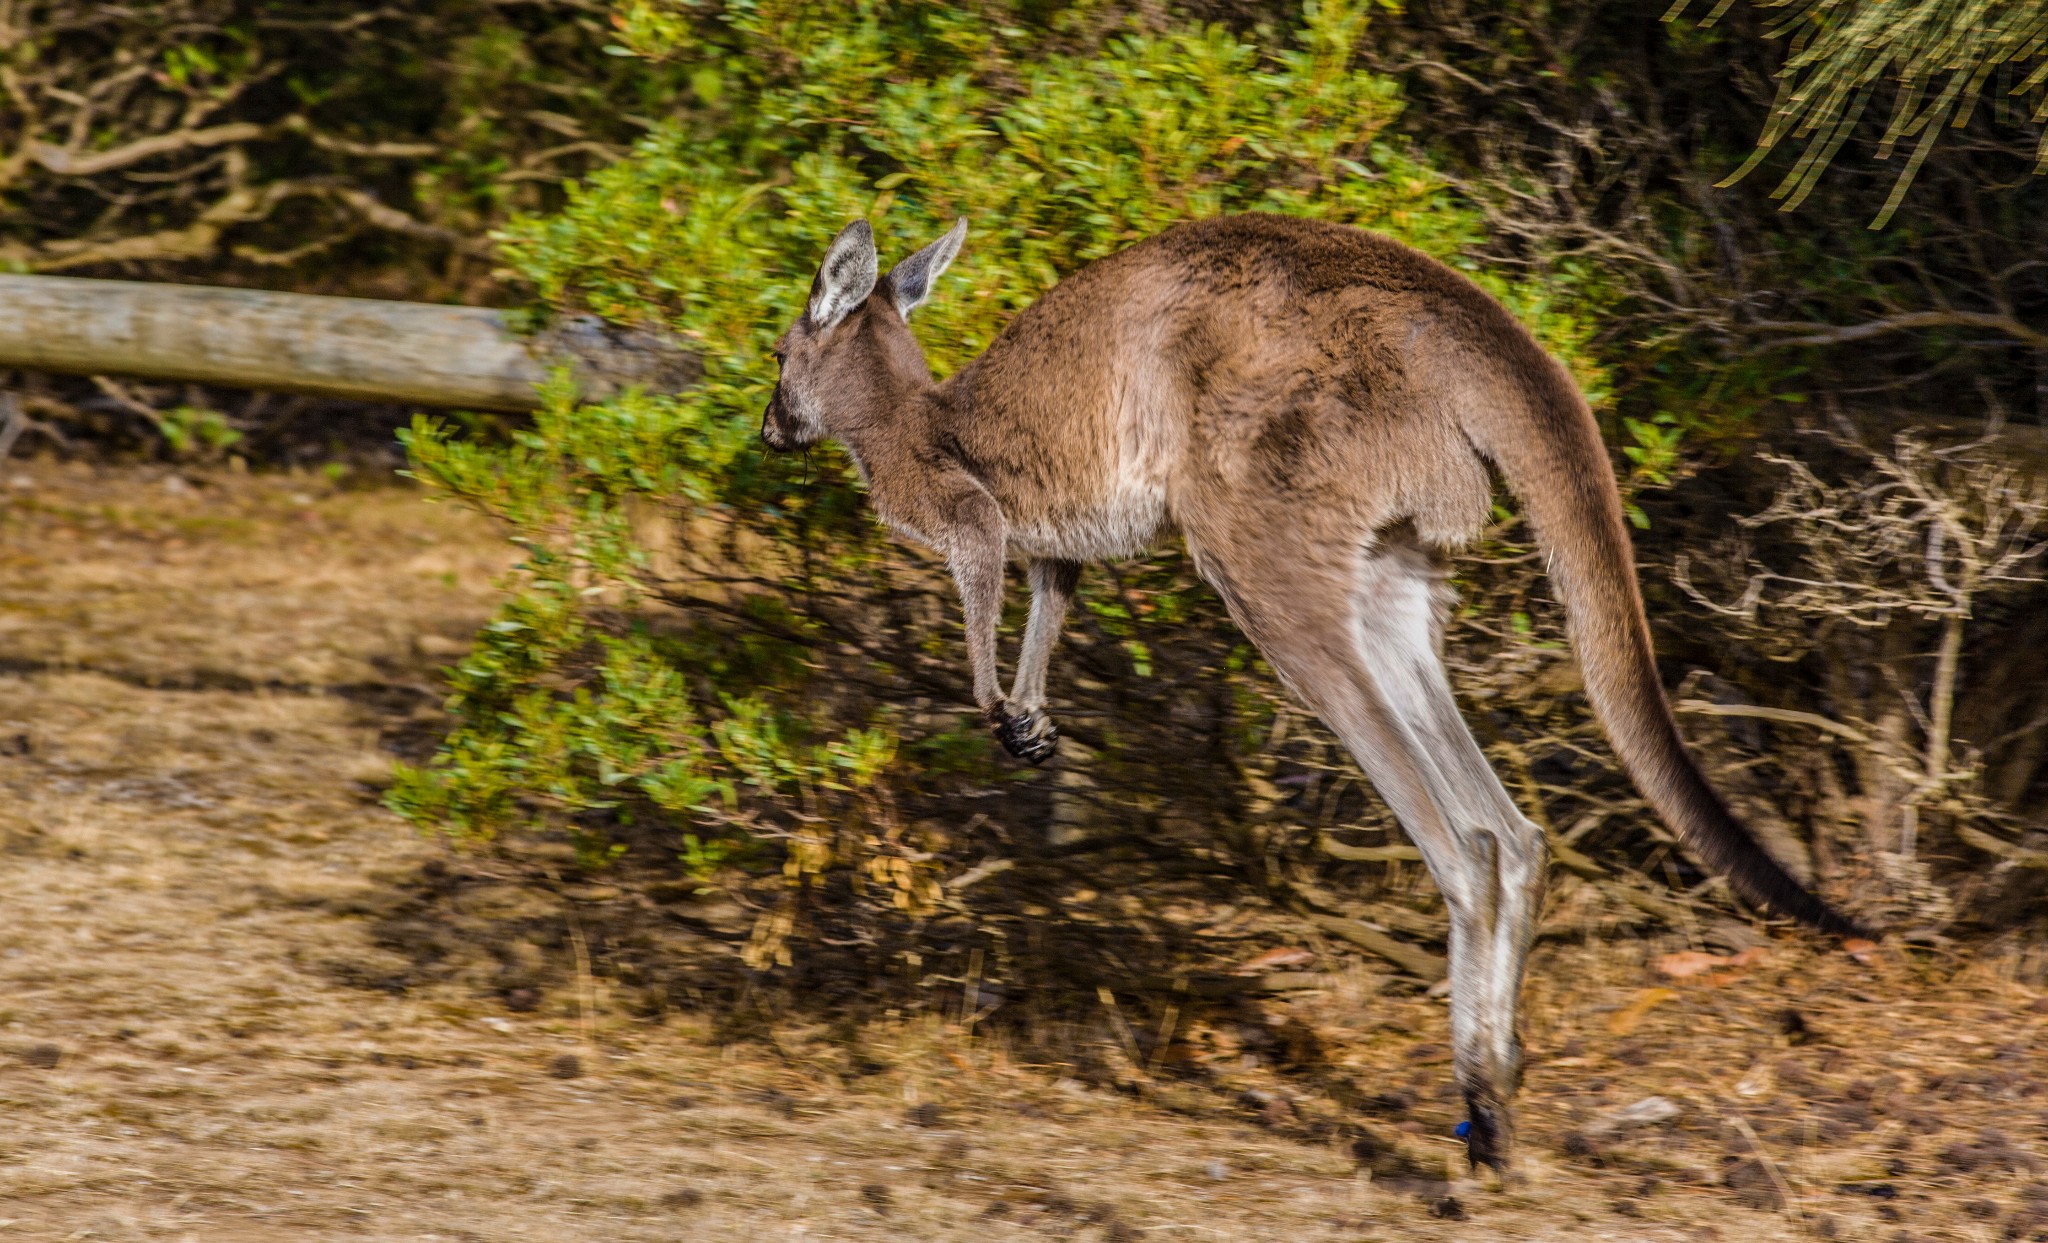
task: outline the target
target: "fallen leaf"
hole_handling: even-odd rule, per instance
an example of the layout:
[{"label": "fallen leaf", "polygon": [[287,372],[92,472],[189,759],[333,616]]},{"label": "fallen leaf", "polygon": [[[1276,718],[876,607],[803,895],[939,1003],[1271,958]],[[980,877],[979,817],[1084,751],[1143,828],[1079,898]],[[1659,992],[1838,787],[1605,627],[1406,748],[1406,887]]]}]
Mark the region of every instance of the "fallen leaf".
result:
[{"label": "fallen leaf", "polygon": [[1771,1069],[1767,1064],[1760,1062],[1749,1070],[1734,1086],[1734,1091],[1739,1095],[1750,1098],[1754,1098],[1766,1095],[1771,1091],[1774,1079]]},{"label": "fallen leaf", "polygon": [[1609,1032],[1617,1036],[1629,1034],[1652,1009],[1664,1002],[1680,996],[1675,990],[1664,988],[1653,988],[1640,991],[1632,1002],[1610,1016],[1607,1025]]},{"label": "fallen leaf", "polygon": [[1261,953],[1235,968],[1235,975],[1252,975],[1280,968],[1304,965],[1315,961],[1316,954],[1306,949],[1295,947],[1280,947]]},{"label": "fallen leaf", "polygon": [[1688,978],[1715,968],[1726,966],[1730,961],[1727,957],[1700,951],[1684,951],[1663,955],[1654,961],[1653,966],[1656,971],[1668,977],[1676,979]]},{"label": "fallen leaf", "polygon": [[1732,955],[1720,955],[1699,951],[1683,951],[1662,956],[1653,963],[1654,969],[1668,977],[1676,979],[1690,978],[1713,969],[1718,973],[1708,977],[1707,984],[1718,987],[1736,979],[1740,971],[1761,961],[1768,955],[1763,947],[1753,947]]},{"label": "fallen leaf", "polygon": [[1862,938],[1850,938],[1843,941],[1842,948],[1853,960],[1863,964],[1871,964],[1875,959],[1875,954],[1879,947],[1872,941]]}]

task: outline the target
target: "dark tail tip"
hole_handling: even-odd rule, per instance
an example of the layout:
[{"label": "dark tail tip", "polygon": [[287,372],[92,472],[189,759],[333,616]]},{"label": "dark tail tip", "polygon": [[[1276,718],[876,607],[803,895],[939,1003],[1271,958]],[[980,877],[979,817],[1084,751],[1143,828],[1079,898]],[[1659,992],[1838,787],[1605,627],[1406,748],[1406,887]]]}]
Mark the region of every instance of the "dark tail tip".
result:
[{"label": "dark tail tip", "polygon": [[1710,861],[1744,898],[1762,907],[1805,924],[1823,933],[1843,938],[1874,938],[1873,932],[1842,913],[1813,892],[1776,861],[1730,815],[1730,826],[1738,835],[1724,836],[1723,841],[1740,841],[1738,848],[1720,852],[1724,857]]}]

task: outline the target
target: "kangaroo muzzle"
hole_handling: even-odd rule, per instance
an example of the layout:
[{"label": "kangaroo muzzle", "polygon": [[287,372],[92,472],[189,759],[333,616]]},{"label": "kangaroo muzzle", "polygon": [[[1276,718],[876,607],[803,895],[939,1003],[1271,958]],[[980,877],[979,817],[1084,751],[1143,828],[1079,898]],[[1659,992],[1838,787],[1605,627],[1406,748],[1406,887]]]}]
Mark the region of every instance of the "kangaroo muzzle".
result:
[{"label": "kangaroo muzzle", "polygon": [[764,413],[760,437],[768,447],[777,451],[786,451],[793,447],[785,427],[787,418],[779,385],[772,395]]}]

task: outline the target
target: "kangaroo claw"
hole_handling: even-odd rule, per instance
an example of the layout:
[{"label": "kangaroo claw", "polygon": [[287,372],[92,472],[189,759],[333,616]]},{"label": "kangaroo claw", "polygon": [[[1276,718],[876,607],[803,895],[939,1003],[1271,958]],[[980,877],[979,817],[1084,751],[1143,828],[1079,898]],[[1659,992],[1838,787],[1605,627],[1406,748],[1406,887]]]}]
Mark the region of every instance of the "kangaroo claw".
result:
[{"label": "kangaroo claw", "polygon": [[1512,1128],[1507,1109],[1502,1105],[1477,1099],[1468,1093],[1468,1108],[1469,1120],[1458,1128],[1457,1134],[1466,1141],[1468,1160],[1475,1171],[1482,1167],[1490,1167],[1503,1179],[1508,1178]]},{"label": "kangaroo claw", "polygon": [[1018,712],[1006,704],[1000,704],[988,711],[986,719],[996,738],[1010,754],[1033,765],[1041,764],[1055,752],[1059,736],[1058,726],[1039,708]]}]

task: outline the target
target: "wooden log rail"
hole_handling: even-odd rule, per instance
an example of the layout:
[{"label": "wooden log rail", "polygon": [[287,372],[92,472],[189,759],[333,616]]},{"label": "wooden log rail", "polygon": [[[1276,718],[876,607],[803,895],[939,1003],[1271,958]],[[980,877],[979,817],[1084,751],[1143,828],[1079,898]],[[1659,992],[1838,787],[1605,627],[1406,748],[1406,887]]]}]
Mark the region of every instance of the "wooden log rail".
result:
[{"label": "wooden log rail", "polygon": [[0,367],[274,390],[402,404],[498,411],[530,411],[537,403],[535,386],[558,361],[571,365],[588,396],[600,397],[635,384],[651,391],[676,391],[698,378],[697,359],[663,332],[612,326],[589,316],[567,317],[533,337],[515,335],[500,311],[485,308],[282,293],[242,289],[0,273]]}]

